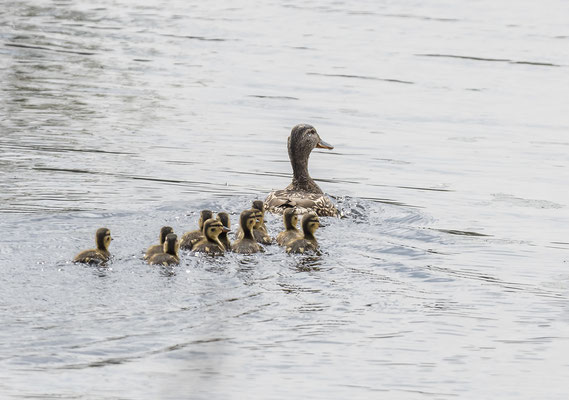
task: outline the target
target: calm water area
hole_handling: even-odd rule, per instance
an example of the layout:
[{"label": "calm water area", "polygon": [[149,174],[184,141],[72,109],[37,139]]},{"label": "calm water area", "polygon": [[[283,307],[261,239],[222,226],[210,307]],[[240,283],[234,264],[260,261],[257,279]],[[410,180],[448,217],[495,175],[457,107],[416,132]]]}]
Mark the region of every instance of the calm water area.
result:
[{"label": "calm water area", "polygon": [[[563,0],[528,1],[267,1],[1,0],[0,15],[0,399],[158,399],[567,399],[569,385],[569,4]],[[166,224],[180,234],[195,228],[200,209],[230,212],[235,232],[239,213],[274,189],[285,188],[292,176],[285,142],[294,124],[311,123],[334,150],[314,150],[310,159],[310,173],[342,210],[344,218],[325,218],[317,235],[323,254],[294,257],[271,245],[264,254],[214,258],[184,253],[179,267],[151,268],[140,257]],[[106,269],[70,263],[77,251],[92,247],[95,229],[104,226],[113,231],[112,261]],[[276,236],[282,226],[280,217],[267,215],[268,232]]]}]

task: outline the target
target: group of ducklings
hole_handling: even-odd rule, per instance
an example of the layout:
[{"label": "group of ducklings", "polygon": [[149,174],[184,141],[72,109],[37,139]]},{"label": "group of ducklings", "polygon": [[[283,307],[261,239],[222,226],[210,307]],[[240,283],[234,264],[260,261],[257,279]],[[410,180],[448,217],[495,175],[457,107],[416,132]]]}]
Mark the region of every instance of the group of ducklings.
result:
[{"label": "group of ducklings", "polygon": [[[269,245],[273,243],[273,239],[268,234],[264,220],[264,202],[257,200],[252,203],[252,208],[240,213],[240,226],[233,243],[228,236],[231,227],[229,214],[221,211],[214,219],[212,211],[208,210],[201,211],[198,223],[199,229],[187,232],[179,239],[170,226],[163,226],[160,231],[160,243],[149,247],[143,258],[151,265],[175,265],[181,261],[178,252],[180,248],[190,251],[212,255],[221,255],[229,251],[242,254],[250,254],[264,251],[262,245]],[[320,225],[319,219],[316,213],[312,212],[304,214],[302,221],[302,233],[297,229],[298,217],[294,208],[285,209],[283,214],[284,230],[277,235],[276,242],[280,245],[285,247],[287,253],[301,253],[318,250],[318,244],[314,234]],[[73,262],[102,264],[110,260],[110,253],[108,249],[112,239],[110,230],[106,228],[99,228],[96,233],[96,249],[84,250],[74,258]]]}]

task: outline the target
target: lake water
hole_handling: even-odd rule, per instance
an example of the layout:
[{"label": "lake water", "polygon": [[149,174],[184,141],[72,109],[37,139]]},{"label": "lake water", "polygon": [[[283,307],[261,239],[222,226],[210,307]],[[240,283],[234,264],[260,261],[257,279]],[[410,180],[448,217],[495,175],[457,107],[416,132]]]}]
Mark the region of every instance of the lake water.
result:
[{"label": "lake water", "polygon": [[[5,0],[0,15],[0,397],[19,399],[347,399],[566,399],[569,373],[569,97],[569,6],[563,0],[505,2],[329,1],[226,1],[208,2],[128,0],[75,1]],[[230,211],[235,229],[239,212],[291,180],[285,139],[296,123],[311,123],[335,149],[313,151],[309,169],[322,188],[333,196],[346,218],[326,220],[317,234],[323,253],[316,257],[289,256],[273,245],[262,255],[210,258],[183,253],[181,265],[170,269],[151,268],[140,259],[143,250],[157,240],[159,228],[168,223],[180,234],[194,228],[201,208]],[[93,246],[94,231],[102,226],[112,229],[114,260],[107,269],[70,264],[77,251]],[[279,217],[267,216],[269,232],[275,236],[282,226]]]}]

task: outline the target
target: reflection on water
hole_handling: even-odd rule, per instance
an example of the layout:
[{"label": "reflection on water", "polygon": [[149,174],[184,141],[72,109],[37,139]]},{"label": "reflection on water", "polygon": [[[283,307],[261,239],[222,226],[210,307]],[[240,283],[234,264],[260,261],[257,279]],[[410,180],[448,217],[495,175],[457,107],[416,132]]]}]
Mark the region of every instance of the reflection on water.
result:
[{"label": "reflection on water", "polygon": [[[42,2],[27,0],[7,3],[0,14],[0,198],[0,324],[0,393],[2,398],[180,399],[245,398],[279,399],[289,397],[369,399],[382,392],[390,398],[493,398],[498,388],[501,398],[566,398],[565,375],[569,315],[567,157],[566,69],[566,20],[560,0],[522,4],[515,9],[483,1],[470,4],[349,2],[296,4],[159,1]],[[199,209],[228,210],[235,226],[240,211],[291,180],[285,141],[292,125],[310,122],[336,149],[312,153],[309,172],[337,203],[343,218],[326,220],[316,234],[322,251],[315,255],[287,255],[279,246],[268,246],[264,254],[211,257],[182,252],[180,267],[149,267],[141,256],[163,224],[183,233],[196,225]],[[112,261],[107,267],[73,265],[69,260],[80,249],[91,245],[93,232],[102,225],[113,230]],[[273,236],[281,230],[281,217],[268,215],[267,226]]]}]

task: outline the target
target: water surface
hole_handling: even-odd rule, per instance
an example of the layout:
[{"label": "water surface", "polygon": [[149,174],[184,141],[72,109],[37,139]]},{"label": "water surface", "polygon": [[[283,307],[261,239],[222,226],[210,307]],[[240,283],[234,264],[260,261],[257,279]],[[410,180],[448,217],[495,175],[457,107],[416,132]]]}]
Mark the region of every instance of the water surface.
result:
[{"label": "water surface", "polygon": [[[155,399],[301,398],[500,399],[565,399],[569,343],[568,127],[567,94],[569,79],[567,5],[559,0],[515,4],[435,2],[223,2],[210,4],[181,1],[26,1],[6,2],[0,13],[0,261],[0,393],[3,398]],[[325,220],[318,234],[323,254],[312,257],[288,256],[274,246],[261,255],[214,259],[184,253],[179,268],[150,268],[140,260],[144,248],[155,242],[161,225],[170,224],[179,234],[194,228],[201,208],[230,211],[235,228],[240,210],[291,180],[285,140],[296,123],[311,123],[335,149],[314,151],[310,161],[311,174],[335,199],[346,218]],[[71,265],[73,254],[92,245],[94,231],[103,225],[112,229],[114,262],[106,269]],[[274,236],[281,228],[280,218],[268,216],[268,228]]]}]

